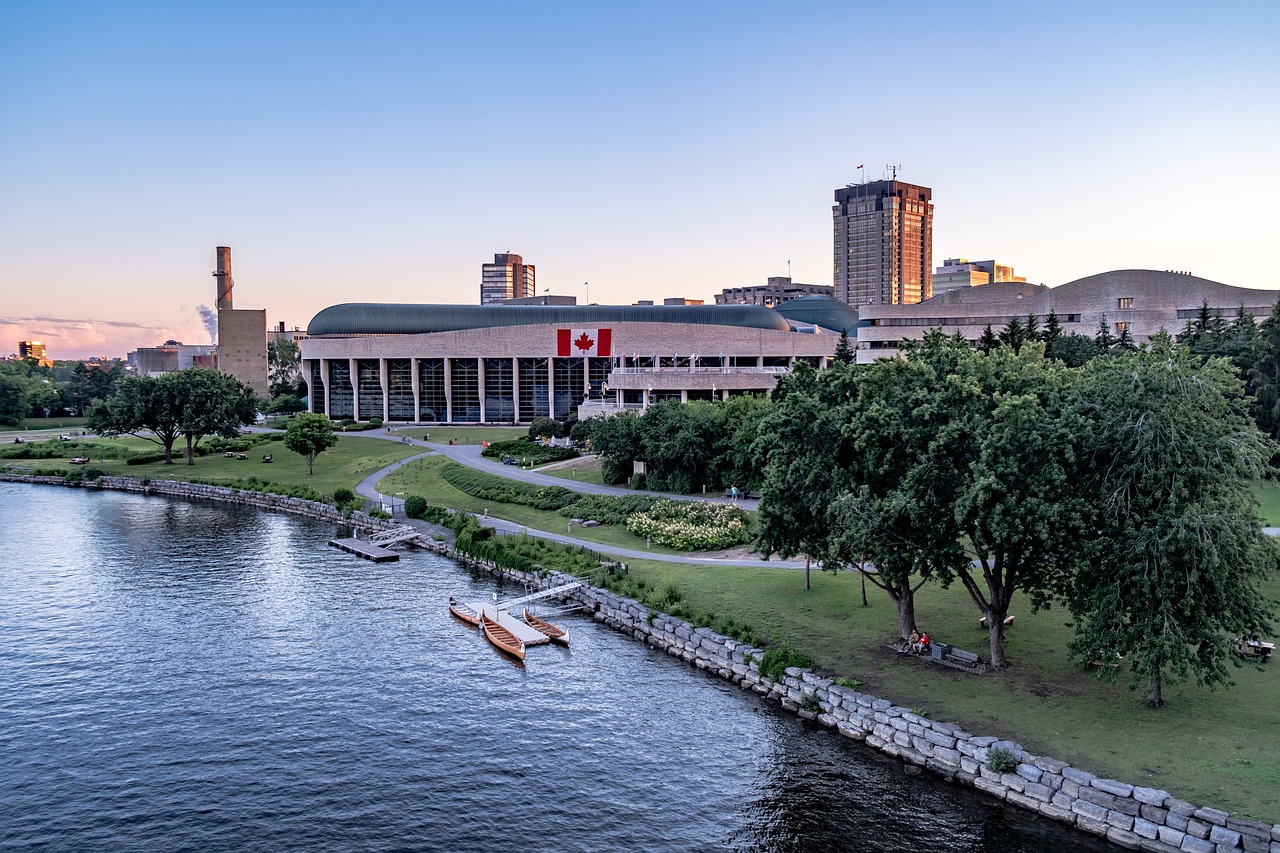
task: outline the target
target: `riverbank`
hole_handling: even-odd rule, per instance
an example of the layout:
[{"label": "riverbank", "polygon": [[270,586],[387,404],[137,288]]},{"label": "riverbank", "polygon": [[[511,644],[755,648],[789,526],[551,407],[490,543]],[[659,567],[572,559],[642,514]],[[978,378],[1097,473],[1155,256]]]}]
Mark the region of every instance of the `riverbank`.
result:
[{"label": "riverbank", "polygon": [[[909,764],[1129,848],[1159,851],[1218,851],[1235,849],[1280,851],[1280,826],[1234,816],[1221,809],[1197,806],[1159,789],[1098,777],[1051,756],[1036,755],[1014,742],[970,733],[953,724],[936,721],[884,699],[833,683],[810,670],[790,669],[777,681],[760,674],[762,651],[603,590],[588,587],[571,594],[605,624],[782,704],[785,708]],[[326,522],[388,529],[399,524],[354,513],[349,517],[329,505],[241,490],[168,481],[146,483],[130,478],[108,477],[86,487],[101,487],[196,500],[213,500],[302,515]],[[460,555],[460,561],[539,589],[567,582],[569,578],[552,573],[545,578],[497,570]],[[64,478],[4,474],[0,480],[70,486]],[[1012,767],[1001,767],[1002,754],[1013,760]]]}]

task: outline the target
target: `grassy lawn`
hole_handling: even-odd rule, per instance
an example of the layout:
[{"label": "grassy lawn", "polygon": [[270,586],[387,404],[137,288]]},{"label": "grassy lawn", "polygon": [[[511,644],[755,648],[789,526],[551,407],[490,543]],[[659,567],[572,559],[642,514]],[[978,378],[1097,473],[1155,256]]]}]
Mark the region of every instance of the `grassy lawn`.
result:
[{"label": "grassy lawn", "polygon": [[22,420],[17,426],[4,425],[0,424],[0,432],[18,432],[28,430],[63,429],[71,429],[78,430],[84,428],[85,418],[81,417],[61,417],[59,418],[29,418]]},{"label": "grassy lawn", "polygon": [[526,427],[451,426],[449,427],[403,427],[393,428],[397,435],[408,435],[415,439],[446,443],[451,439],[457,444],[478,444],[485,441],[494,442],[517,438],[529,435]]},{"label": "grassy lawn", "polygon": [[1259,480],[1253,482],[1253,488],[1260,505],[1259,510],[1267,526],[1280,527],[1280,482],[1273,480]]},{"label": "grassy lawn", "polygon": [[[310,487],[328,495],[341,486],[351,488],[366,476],[400,459],[421,453],[422,449],[378,439],[340,434],[338,444],[318,455],[314,462],[315,475],[310,475],[304,458],[285,449],[281,442],[268,442],[256,445],[246,453],[247,459],[226,458],[221,455],[197,457],[193,466],[186,465],[179,445],[175,445],[174,463],[170,465],[159,462],[129,466],[123,459],[103,458],[123,449],[150,452],[160,449],[154,443],[133,437],[86,439],[77,443],[78,450],[69,455],[83,453],[91,458],[90,466],[111,475],[168,480],[198,479],[203,481],[220,482],[255,477],[260,480]],[[0,460],[4,464],[44,469],[76,470],[67,459]],[[261,460],[264,454],[271,454],[274,462],[265,465]],[[102,456],[93,451],[96,446],[106,451]]]},{"label": "grassy lawn", "polygon": [[601,475],[601,466],[598,457],[571,460],[557,464],[553,467],[546,467],[537,469],[540,473],[559,478],[597,485],[606,485]]},{"label": "grassy lawn", "polygon": [[[449,507],[475,513],[481,513],[488,509],[490,514],[538,530],[569,533],[568,518],[556,512],[540,510],[525,506],[485,501],[462,492],[445,481],[441,474],[443,466],[459,464],[440,457],[431,457],[406,465],[381,480],[376,488],[384,494],[400,496],[420,495],[433,505]],[[588,528],[574,525],[571,532],[572,537],[605,545],[644,550],[645,541],[619,526],[603,526]],[[668,554],[684,553],[655,545],[650,550],[655,553]]]}]

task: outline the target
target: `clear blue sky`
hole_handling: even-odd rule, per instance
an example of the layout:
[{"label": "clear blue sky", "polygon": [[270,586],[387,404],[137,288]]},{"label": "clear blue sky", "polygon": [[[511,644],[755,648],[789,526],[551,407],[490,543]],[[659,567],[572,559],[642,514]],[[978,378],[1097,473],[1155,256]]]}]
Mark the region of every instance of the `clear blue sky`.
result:
[{"label": "clear blue sky", "polygon": [[13,2],[0,4],[0,354],[27,337],[44,340],[54,358],[117,354],[175,337],[192,344],[207,341],[196,307],[214,303],[214,246],[233,247],[236,308],[266,308],[269,322],[305,327],[315,312],[341,301],[477,303],[481,264],[510,249],[536,265],[539,290],[619,303],[675,296],[709,299],[723,287],[760,283],[774,274],[829,285],[832,275],[831,205],[834,188],[900,163],[899,178],[934,188],[934,258],[997,259],[1050,286],[1117,267],[1179,269],[1245,288],[1280,288],[1275,236],[1280,180],[1280,4],[1274,2],[872,3],[637,2],[559,3]]}]

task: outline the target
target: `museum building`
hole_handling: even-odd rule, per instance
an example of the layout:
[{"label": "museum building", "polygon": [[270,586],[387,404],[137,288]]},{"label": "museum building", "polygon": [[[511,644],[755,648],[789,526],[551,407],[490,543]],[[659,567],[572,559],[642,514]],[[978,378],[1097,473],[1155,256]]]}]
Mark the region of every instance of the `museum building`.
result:
[{"label": "museum building", "polygon": [[737,394],[769,392],[779,375],[801,360],[823,367],[833,355],[842,328],[852,331],[858,316],[850,306],[825,296],[808,296],[771,308],[753,305],[457,305],[348,303],[324,309],[311,320],[305,338],[299,339],[304,376],[310,385],[309,410],[335,418],[424,423],[526,423],[540,417],[571,418],[644,408],[655,402],[724,399]]}]

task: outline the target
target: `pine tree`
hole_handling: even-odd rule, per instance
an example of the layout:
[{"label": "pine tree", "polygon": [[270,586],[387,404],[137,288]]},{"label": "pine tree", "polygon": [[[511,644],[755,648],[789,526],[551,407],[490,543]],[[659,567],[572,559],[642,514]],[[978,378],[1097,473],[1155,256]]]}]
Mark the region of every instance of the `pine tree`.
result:
[{"label": "pine tree", "polygon": [[1055,346],[1062,336],[1062,332],[1059,319],[1055,311],[1051,310],[1047,316],[1044,329],[1041,333],[1040,338],[1045,344],[1045,352],[1047,357],[1056,358],[1055,350]]},{"label": "pine tree", "polygon": [[843,330],[838,341],[833,357],[837,362],[845,364],[852,364],[855,360],[855,356],[850,341],[847,330]]},{"label": "pine tree", "polygon": [[1115,338],[1112,334],[1108,323],[1106,315],[1102,315],[1097,333],[1094,340],[1100,355],[1106,355],[1110,353],[1116,342]]},{"label": "pine tree", "polygon": [[984,354],[989,355],[995,350],[999,342],[990,324],[987,324],[979,340],[979,348]]},{"label": "pine tree", "polygon": [[1025,341],[1040,340],[1039,321],[1034,313],[1029,313],[1026,319],[1025,330]]},{"label": "pine tree", "polygon": [[1026,339],[1026,333],[1021,321],[1017,317],[1013,317],[999,335],[1000,343],[1007,345],[1016,353],[1020,350],[1022,345]]}]

